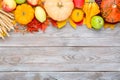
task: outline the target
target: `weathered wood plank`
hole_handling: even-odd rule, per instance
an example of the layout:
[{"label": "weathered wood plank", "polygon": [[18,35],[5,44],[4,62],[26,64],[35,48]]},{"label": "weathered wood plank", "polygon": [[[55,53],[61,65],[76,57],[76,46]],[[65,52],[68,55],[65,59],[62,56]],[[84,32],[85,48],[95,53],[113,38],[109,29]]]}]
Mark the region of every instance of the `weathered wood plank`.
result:
[{"label": "weathered wood plank", "polygon": [[91,30],[87,29],[85,26],[81,27],[77,27],[79,28],[76,30],[72,29],[69,25],[67,26],[61,30],[51,27],[53,26],[49,26],[49,27],[46,31],[46,33],[38,32],[40,33],[30,34],[24,34],[26,35],[15,33],[11,33],[11,37],[10,38],[6,38],[6,40],[4,40],[0,39],[0,46],[120,46],[120,29],[118,25],[115,29],[116,30],[112,30],[108,29],[104,30],[104,29],[99,31]]},{"label": "weathered wood plank", "polygon": [[0,71],[120,71],[120,47],[10,47],[1,47],[0,50]]},{"label": "weathered wood plank", "polygon": [[45,73],[43,72],[17,72],[9,73],[11,72],[6,73],[2,72],[4,73],[0,73],[0,80],[120,80],[120,72],[68,72],[70,73],[66,72],[56,72],[58,73],[54,72],[56,73],[48,72],[50,73],[46,72]]},{"label": "weathered wood plank", "polygon": [[9,40],[3,41],[0,41],[1,42],[0,45],[1,46],[45,46],[43,47],[48,46],[120,46],[120,37],[118,38],[114,37],[116,38],[65,38],[55,37],[57,38],[49,37],[45,38],[47,37],[31,37],[33,36],[29,37],[25,36],[23,37],[18,37],[14,38],[14,37],[9,38]]},{"label": "weathered wood plank", "polygon": [[[51,26],[49,26],[47,30],[44,32],[46,33],[44,33],[40,31],[39,33],[31,34],[24,34],[27,36],[32,36],[47,37],[98,37],[96,38],[101,37],[119,37],[120,35],[120,26],[119,28],[120,24],[118,24],[114,30],[109,29],[105,29],[99,30],[97,31],[93,29],[91,30],[87,28],[85,27],[87,26],[83,26],[79,27],[75,30],[69,25],[68,25],[62,29],[58,29]],[[13,35],[13,33],[11,34],[15,37],[23,36],[22,34],[20,35],[19,33],[19,35],[15,33]]]}]

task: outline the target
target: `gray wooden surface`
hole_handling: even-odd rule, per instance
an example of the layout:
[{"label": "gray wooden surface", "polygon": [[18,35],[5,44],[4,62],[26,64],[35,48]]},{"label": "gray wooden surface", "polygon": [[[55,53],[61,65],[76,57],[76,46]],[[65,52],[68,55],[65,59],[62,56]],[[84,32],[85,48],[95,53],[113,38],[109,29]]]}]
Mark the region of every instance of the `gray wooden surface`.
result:
[{"label": "gray wooden surface", "polygon": [[91,30],[88,29],[84,26],[78,27],[77,31],[73,29],[68,25],[64,28],[60,30],[55,28],[51,26],[49,26],[45,33],[42,32],[30,34],[23,34],[11,32],[11,37],[7,38],[4,40],[0,39],[0,80],[120,80],[120,32],[120,28],[119,23],[114,30],[108,29],[103,29],[99,31]]}]

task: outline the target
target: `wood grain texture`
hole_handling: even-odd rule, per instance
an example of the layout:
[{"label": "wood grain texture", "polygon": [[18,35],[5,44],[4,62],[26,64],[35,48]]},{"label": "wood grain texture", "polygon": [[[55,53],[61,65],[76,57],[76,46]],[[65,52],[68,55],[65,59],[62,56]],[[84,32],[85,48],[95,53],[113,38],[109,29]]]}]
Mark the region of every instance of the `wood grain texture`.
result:
[{"label": "wood grain texture", "polygon": [[23,34],[11,32],[11,37],[7,38],[4,40],[0,39],[0,80],[120,80],[120,50],[120,29],[119,25],[117,26],[116,26],[115,30],[105,29],[106,30],[103,29],[99,31],[91,30],[88,29],[84,26],[80,27],[79,26],[77,30],[72,29],[69,25],[67,26],[61,30],[54,28],[51,26],[49,26],[45,33],[39,32],[40,33],[27,34],[23,35]]},{"label": "wood grain texture", "polygon": [[47,73],[41,72],[23,72],[25,73],[16,72],[12,73],[8,72],[9,73],[0,73],[0,80],[120,80],[120,73],[118,72],[86,72],[88,73],[84,72],[75,72],[77,73],[73,72],[68,72],[70,73],[66,72],[59,72],[55,73],[51,72],[52,73],[45,72]]},{"label": "wood grain texture", "polygon": [[0,48],[0,67],[0,71],[69,71],[67,72],[72,71],[120,71],[120,47],[10,47],[4,47]]},{"label": "wood grain texture", "polygon": [[26,34],[24,35],[20,33],[21,34],[17,33],[13,33],[12,31],[11,36],[11,37],[5,39],[7,40],[4,40],[0,39],[0,46],[120,46],[120,27],[118,26],[114,29],[116,30],[107,29],[103,29],[99,31],[91,30],[88,29],[84,26],[80,27],[79,26],[77,30],[72,29],[69,25],[64,28],[60,30],[52,27],[53,26],[49,26],[45,33],[39,32],[40,33]]}]

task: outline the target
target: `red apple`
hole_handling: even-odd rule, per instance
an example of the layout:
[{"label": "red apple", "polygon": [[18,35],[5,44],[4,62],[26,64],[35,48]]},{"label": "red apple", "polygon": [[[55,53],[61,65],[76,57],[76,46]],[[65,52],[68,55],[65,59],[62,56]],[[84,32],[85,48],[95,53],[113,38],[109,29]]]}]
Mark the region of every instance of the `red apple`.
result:
[{"label": "red apple", "polygon": [[30,4],[32,6],[37,6],[37,5],[39,1],[40,0],[27,0],[28,4]]},{"label": "red apple", "polygon": [[75,7],[78,8],[82,8],[85,2],[85,0],[73,0],[74,4]]},{"label": "red apple", "polygon": [[12,11],[16,8],[16,4],[15,0],[3,0],[2,5],[3,10],[7,12],[11,12]]}]

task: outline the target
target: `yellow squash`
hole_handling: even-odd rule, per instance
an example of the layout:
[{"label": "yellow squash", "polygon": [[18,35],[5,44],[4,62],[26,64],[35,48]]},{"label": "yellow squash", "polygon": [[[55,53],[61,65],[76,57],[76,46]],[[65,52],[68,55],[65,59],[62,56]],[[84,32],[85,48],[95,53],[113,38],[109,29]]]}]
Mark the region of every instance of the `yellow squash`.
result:
[{"label": "yellow squash", "polygon": [[91,18],[99,13],[100,13],[100,11],[99,7],[95,1],[93,0],[86,0],[84,5],[83,10],[84,11],[86,16],[84,20],[84,25],[85,23],[90,30],[92,27],[90,21],[91,23]]}]

